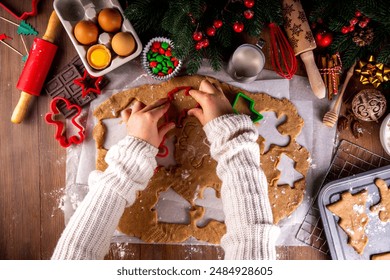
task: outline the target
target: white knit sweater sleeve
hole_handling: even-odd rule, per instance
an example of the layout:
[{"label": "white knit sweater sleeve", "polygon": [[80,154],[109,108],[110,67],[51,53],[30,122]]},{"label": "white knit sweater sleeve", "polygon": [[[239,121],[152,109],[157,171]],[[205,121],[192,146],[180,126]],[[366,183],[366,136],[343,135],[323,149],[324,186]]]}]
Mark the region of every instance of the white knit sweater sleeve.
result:
[{"label": "white knit sweater sleeve", "polygon": [[273,224],[273,218],[268,196],[267,180],[260,166],[260,159],[259,146],[256,142],[258,135],[256,128],[249,117],[245,115],[224,115],[209,122],[204,127],[208,139],[211,144],[211,155],[218,162],[217,173],[222,182],[221,194],[227,231],[220,242],[225,252],[225,259],[276,259],[275,244],[280,232],[279,228]]},{"label": "white knit sweater sleeve", "polygon": [[155,157],[159,149],[139,139],[129,136],[127,136],[116,145],[109,150],[105,159],[109,165],[105,172],[93,171],[89,177],[89,191],[88,193],[71,218],[60,238],[51,259],[103,259],[105,255],[109,250],[110,240],[116,228],[126,206],[132,205],[135,200],[137,191],[142,190],[145,188],[157,165]]}]

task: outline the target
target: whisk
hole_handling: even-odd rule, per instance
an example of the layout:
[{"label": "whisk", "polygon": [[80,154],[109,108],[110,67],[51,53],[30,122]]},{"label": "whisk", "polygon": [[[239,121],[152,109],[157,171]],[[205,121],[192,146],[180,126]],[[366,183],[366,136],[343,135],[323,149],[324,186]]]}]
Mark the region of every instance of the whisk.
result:
[{"label": "whisk", "polygon": [[293,49],[288,40],[283,32],[277,24],[271,22],[269,25],[270,31],[271,46],[270,50],[271,54],[271,60],[274,71],[281,76],[287,79],[291,79],[297,70],[297,60]]}]

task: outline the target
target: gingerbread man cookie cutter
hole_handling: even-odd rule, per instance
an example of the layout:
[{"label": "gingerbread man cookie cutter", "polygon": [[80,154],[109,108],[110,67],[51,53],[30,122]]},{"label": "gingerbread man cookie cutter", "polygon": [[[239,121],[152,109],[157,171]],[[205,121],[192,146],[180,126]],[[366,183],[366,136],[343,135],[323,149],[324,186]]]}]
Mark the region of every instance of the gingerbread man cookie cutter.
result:
[{"label": "gingerbread man cookie cutter", "polygon": [[[56,97],[51,101],[50,106],[50,112],[45,115],[45,121],[49,124],[56,126],[55,138],[59,143],[62,147],[66,148],[73,144],[79,144],[83,142],[85,138],[85,130],[83,126],[77,121],[81,113],[82,108],[78,105],[70,103],[66,98],[60,97]],[[61,113],[57,107],[58,102],[65,102],[67,109],[71,110],[76,109],[76,113],[72,116],[71,121],[72,125],[76,128],[77,134],[69,136],[65,134],[67,130],[65,120],[59,120],[58,117]]]}]

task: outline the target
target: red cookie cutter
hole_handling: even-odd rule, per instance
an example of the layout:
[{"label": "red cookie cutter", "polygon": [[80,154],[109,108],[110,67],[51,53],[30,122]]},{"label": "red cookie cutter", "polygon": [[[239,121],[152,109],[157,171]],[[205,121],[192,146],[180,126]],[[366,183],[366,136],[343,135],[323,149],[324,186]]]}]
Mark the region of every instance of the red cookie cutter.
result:
[{"label": "red cookie cutter", "polygon": [[[45,115],[45,121],[49,124],[56,125],[55,139],[59,142],[62,147],[66,148],[73,144],[78,144],[82,143],[85,138],[84,128],[77,120],[81,113],[82,108],[78,105],[70,103],[68,100],[62,97],[56,97],[51,101],[50,106],[50,112]],[[68,110],[76,109],[76,114],[72,116],[71,123],[78,129],[77,135],[73,135],[68,138],[66,134],[65,124],[65,120],[63,121],[56,120],[56,116],[61,114],[57,107],[57,103],[60,101],[65,102]]]},{"label": "red cookie cutter", "polygon": [[[174,98],[174,94],[175,94],[183,90],[185,90],[184,94],[185,96],[189,96],[189,91],[193,88],[190,86],[181,86],[173,89],[169,92],[167,94],[167,98],[168,98],[170,102],[172,102]],[[159,147],[159,152],[156,157],[160,157],[163,158],[168,156],[169,152],[169,150],[165,143],[166,138],[164,137]],[[174,121],[176,125],[176,127],[182,127],[182,124],[184,119],[187,115],[189,109],[183,109],[180,113],[177,119],[177,120]],[[164,115],[165,119],[165,123],[164,125],[170,122],[168,114],[167,113]],[[200,104],[197,104],[195,108],[200,108]]]},{"label": "red cookie cutter", "polygon": [[30,16],[35,16],[37,13],[37,7],[39,0],[32,0],[31,2],[32,10],[29,12],[23,12],[20,16],[18,15],[9,8],[4,4],[0,2],[0,6],[10,14],[16,18],[20,20],[24,20],[28,18]]}]

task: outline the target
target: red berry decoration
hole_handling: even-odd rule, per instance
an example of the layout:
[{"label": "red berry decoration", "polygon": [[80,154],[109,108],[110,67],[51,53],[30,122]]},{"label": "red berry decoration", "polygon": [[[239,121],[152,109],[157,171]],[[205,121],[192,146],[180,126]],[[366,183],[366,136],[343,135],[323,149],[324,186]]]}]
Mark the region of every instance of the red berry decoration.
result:
[{"label": "red berry decoration", "polygon": [[244,10],[244,14],[243,12],[245,18],[248,19],[248,20],[253,18],[254,14],[255,13],[251,10],[249,9],[245,11]]},{"label": "red berry decoration", "polygon": [[218,28],[222,27],[223,23],[222,20],[216,19],[215,21],[214,19],[213,25],[214,27],[218,29]]},{"label": "red berry decoration", "polygon": [[235,22],[233,26],[233,30],[237,33],[239,33],[243,31],[244,29],[244,24],[240,22]]},{"label": "red berry decoration", "polygon": [[315,37],[316,43],[319,47],[324,48],[328,47],[333,41],[333,34],[324,30],[321,30],[315,34]]},{"label": "red berry decoration", "polygon": [[200,41],[203,37],[202,32],[194,32],[192,38],[193,36],[193,40],[198,41]]},{"label": "red berry decoration", "polygon": [[358,25],[360,26],[358,27],[365,28],[366,27],[368,23],[365,21],[360,21]]},{"label": "red berry decoration", "polygon": [[343,26],[341,30],[341,31],[343,34],[347,34],[349,31],[349,27],[345,26]]},{"label": "red berry decoration", "polygon": [[209,41],[206,37],[206,39],[203,39],[201,42],[203,46],[204,48],[205,46],[205,48],[209,46]]},{"label": "red berry decoration", "polygon": [[353,18],[349,21],[351,26],[354,25],[355,25],[360,21],[356,18]]},{"label": "red berry decoration", "polygon": [[362,16],[362,13],[360,11],[356,11],[355,14],[356,17],[358,17]]},{"label": "red berry decoration", "polygon": [[195,49],[199,51],[199,50],[203,48],[203,46],[202,42],[198,42],[195,46]]},{"label": "red berry decoration", "polygon": [[245,7],[250,8],[252,8],[254,6],[255,2],[255,0],[245,0],[244,3]]},{"label": "red berry decoration", "polygon": [[355,27],[353,26],[349,26],[348,28],[348,32],[351,32],[355,30]]},{"label": "red berry decoration", "polygon": [[210,27],[209,26],[206,30],[206,33],[207,35],[213,37],[211,36],[215,36],[216,30],[214,26]]}]

